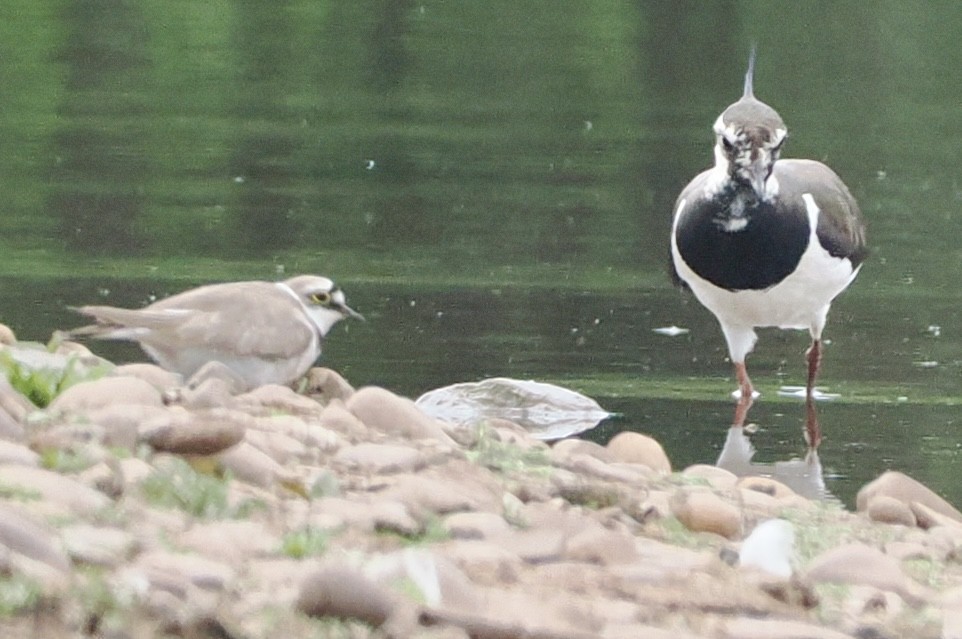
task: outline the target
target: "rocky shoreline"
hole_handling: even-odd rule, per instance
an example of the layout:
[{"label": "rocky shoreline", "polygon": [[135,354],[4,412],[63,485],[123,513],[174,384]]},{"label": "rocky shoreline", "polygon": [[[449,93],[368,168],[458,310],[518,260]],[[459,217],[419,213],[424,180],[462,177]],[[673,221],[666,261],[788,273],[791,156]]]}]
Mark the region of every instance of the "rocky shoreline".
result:
[{"label": "rocky shoreline", "polygon": [[[0,637],[233,638],[285,637],[510,638],[813,638],[962,637],[962,514],[922,485],[899,473],[887,473],[862,489],[854,514],[833,503],[806,499],[769,477],[739,477],[711,465],[674,469],[657,441],[640,433],[620,433],[605,447],[575,438],[546,445],[511,422],[494,419],[468,428],[443,424],[422,413],[412,401],[375,386],[355,390],[333,370],[313,369],[301,393],[276,385],[233,396],[214,379],[196,389],[178,389],[181,380],[152,365],[117,366],[105,377],[73,384],[40,410],[0,376]],[[90,357],[73,344],[59,350]],[[13,334],[0,335],[11,349]]]}]

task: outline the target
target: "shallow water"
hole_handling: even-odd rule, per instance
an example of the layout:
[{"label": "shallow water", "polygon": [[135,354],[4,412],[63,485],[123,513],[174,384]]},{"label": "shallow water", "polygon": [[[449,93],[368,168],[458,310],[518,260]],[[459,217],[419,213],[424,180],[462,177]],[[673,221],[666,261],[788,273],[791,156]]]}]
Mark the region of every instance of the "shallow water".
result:
[{"label": "shallow water", "polygon": [[[825,437],[820,456],[827,490],[850,504],[858,487],[886,468],[902,469],[962,505],[957,473],[962,335],[959,233],[962,83],[952,82],[950,70],[962,67],[962,16],[953,5],[878,3],[705,3],[689,11],[673,3],[363,2],[195,3],[177,2],[41,4],[19,0],[3,23],[0,175],[6,188],[0,224],[0,319],[25,339],[45,340],[52,330],[77,323],[65,306],[96,302],[135,306],[199,283],[316,271],[336,277],[369,321],[336,327],[324,358],[356,385],[378,383],[412,396],[442,385],[500,375],[557,382],[588,393],[620,416],[586,435],[602,441],[624,427],[648,432],[663,441],[676,467],[718,459],[731,418],[733,382],[716,322],[691,297],[672,289],[665,271],[670,210],[680,188],[711,161],[711,123],[739,95],[748,45],[757,43],[756,94],[781,112],[792,134],[785,156],[823,159],[843,177],[864,208],[873,252],[858,279],[832,308],[821,386],[840,397],[819,407]],[[770,464],[803,455],[803,402],[778,396],[779,387],[803,383],[805,335],[766,330],[748,364],[762,395],[752,410],[757,463]],[[141,358],[137,348],[105,345],[96,350],[117,359]],[[690,331],[673,337],[653,331],[671,325]]]}]

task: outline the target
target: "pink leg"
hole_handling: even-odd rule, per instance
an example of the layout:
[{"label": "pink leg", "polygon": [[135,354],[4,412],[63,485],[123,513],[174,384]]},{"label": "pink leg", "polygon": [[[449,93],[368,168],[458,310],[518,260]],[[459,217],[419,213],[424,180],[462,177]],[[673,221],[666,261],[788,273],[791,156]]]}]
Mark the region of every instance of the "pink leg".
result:
[{"label": "pink leg", "polygon": [[806,389],[806,428],[805,432],[807,443],[811,449],[816,449],[821,441],[821,430],[818,422],[814,396],[815,382],[820,368],[821,358],[821,343],[820,339],[814,339],[806,355],[808,366],[808,375]]},{"label": "pink leg", "polygon": [[740,396],[736,405],[733,425],[736,427],[743,427],[746,420],[748,411],[753,403],[754,388],[747,372],[746,366],[744,362],[736,362],[735,365],[736,378],[739,384]]}]

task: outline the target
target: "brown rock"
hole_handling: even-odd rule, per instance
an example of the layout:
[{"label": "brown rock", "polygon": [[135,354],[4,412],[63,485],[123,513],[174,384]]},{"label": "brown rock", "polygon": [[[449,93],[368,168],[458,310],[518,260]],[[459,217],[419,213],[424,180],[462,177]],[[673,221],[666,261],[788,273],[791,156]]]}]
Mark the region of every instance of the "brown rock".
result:
[{"label": "brown rock", "polygon": [[316,401],[326,406],[333,400],[346,401],[356,390],[338,373],[332,369],[321,367],[314,367],[309,370],[306,376],[306,387],[303,391]]},{"label": "brown rock", "polygon": [[798,494],[789,487],[774,479],[768,477],[754,476],[742,477],[737,481],[736,486],[743,489],[756,491],[779,500],[791,498]]},{"label": "brown rock", "polygon": [[715,489],[726,490],[734,487],[739,478],[733,473],[717,466],[706,464],[695,464],[684,469],[681,474],[686,477],[697,478],[704,480]]},{"label": "brown rock", "polygon": [[453,447],[457,444],[444,431],[439,423],[427,415],[410,400],[394,394],[382,388],[370,386],[360,389],[352,395],[346,403],[346,408],[370,429],[411,439],[435,439]]},{"label": "brown rock", "polygon": [[670,499],[670,506],[672,514],[688,529],[695,532],[707,532],[717,534],[730,539],[735,539],[741,537],[743,529],[741,514],[738,509],[710,491],[688,489],[682,488],[675,492]]},{"label": "brown rock", "polygon": [[614,454],[607,448],[591,441],[575,438],[567,438],[555,442],[551,447],[550,457],[553,459],[564,459],[575,454],[580,454],[592,456],[604,462],[610,463],[616,461]]},{"label": "brown rock", "polygon": [[148,421],[140,427],[140,437],[155,450],[179,454],[202,455],[216,454],[233,446],[243,439],[246,428],[252,423],[252,418],[243,413],[226,409],[210,409],[191,411],[172,409],[164,414]]},{"label": "brown rock", "polygon": [[0,345],[11,345],[17,342],[14,332],[11,328],[4,324],[0,323]]},{"label": "brown rock", "polygon": [[333,461],[343,467],[377,473],[393,473],[410,472],[425,467],[426,460],[423,454],[417,449],[406,446],[384,444],[363,443],[343,448],[335,454]]},{"label": "brown rock", "polygon": [[384,624],[390,618],[396,607],[395,598],[389,590],[365,577],[359,570],[345,566],[335,565],[327,565],[320,568],[308,576],[301,585],[296,605],[297,609],[306,614],[316,617],[332,617],[340,619],[361,621],[377,628]]},{"label": "brown rock", "polygon": [[51,409],[66,412],[82,412],[117,404],[129,404],[159,407],[163,405],[160,392],[148,383],[139,378],[128,376],[111,376],[92,381],[81,382],[69,388],[54,399],[50,406]]},{"label": "brown rock", "polygon": [[896,498],[881,494],[871,498],[868,502],[865,512],[870,519],[877,522],[891,524],[896,524],[913,527],[918,523],[910,506]]},{"label": "brown rock", "polygon": [[962,513],[931,490],[916,480],[902,473],[895,471],[888,471],[862,488],[857,495],[856,505],[859,512],[865,511],[871,499],[878,495],[884,495],[898,500],[908,505],[918,503],[940,514],[962,523]]},{"label": "brown rock", "polygon": [[671,472],[671,464],[661,445],[654,439],[646,435],[631,431],[623,431],[611,439],[607,446],[608,451],[612,454],[616,461],[642,464],[662,474],[667,474]]},{"label": "brown rock", "polygon": [[805,578],[816,583],[838,583],[856,585],[868,585],[884,590],[895,592],[912,605],[921,605],[929,596],[925,589],[906,575],[897,560],[872,547],[859,543],[851,543],[831,549],[814,558],[808,565],[805,572]]},{"label": "brown rock", "polygon": [[569,538],[566,545],[565,555],[570,560],[605,565],[621,565],[637,560],[634,537],[626,533],[621,533],[598,526],[589,528]]}]

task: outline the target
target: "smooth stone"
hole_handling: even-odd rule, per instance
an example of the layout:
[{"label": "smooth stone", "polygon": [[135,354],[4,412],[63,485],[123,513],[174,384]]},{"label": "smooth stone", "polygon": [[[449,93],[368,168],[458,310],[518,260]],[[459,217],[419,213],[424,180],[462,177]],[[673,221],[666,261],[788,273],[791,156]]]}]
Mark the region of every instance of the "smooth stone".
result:
[{"label": "smooth stone", "polygon": [[284,468],[268,455],[247,442],[242,441],[236,445],[218,454],[218,458],[223,466],[233,474],[235,478],[262,488],[269,488],[274,486],[278,481],[286,476]]},{"label": "smooth stone", "polygon": [[26,432],[20,422],[10,415],[10,413],[0,405],[0,439],[15,442],[24,441]]},{"label": "smooth stone", "polygon": [[314,422],[309,423],[300,417],[292,415],[272,415],[255,418],[254,427],[249,432],[259,431],[282,434],[294,440],[301,446],[302,450],[306,448],[313,452],[331,452],[337,450],[345,443],[337,432],[318,425]]},{"label": "smooth stone", "polygon": [[212,455],[225,450],[237,444],[243,439],[245,431],[253,422],[252,418],[244,413],[227,409],[208,409],[193,411],[188,411],[181,409],[170,409],[165,415],[156,417],[143,424],[140,429],[140,437],[155,450],[177,454],[200,455]]},{"label": "smooth stone", "polygon": [[634,536],[604,528],[600,526],[593,526],[579,533],[573,535],[566,541],[565,558],[576,561],[604,565],[622,565],[635,561],[638,556],[636,549]]},{"label": "smooth stone", "polygon": [[576,438],[560,439],[551,446],[550,456],[552,460],[557,459],[562,460],[575,454],[592,456],[604,462],[609,463],[616,461],[615,457],[609,449],[595,442]]},{"label": "smooth stone", "polygon": [[143,460],[135,457],[133,458],[127,458],[119,460],[121,474],[126,486],[138,485],[150,476],[155,470],[150,464]]},{"label": "smooth stone", "polygon": [[0,440],[0,465],[7,464],[30,466],[39,466],[40,456],[35,452],[24,445],[1,439]]},{"label": "smooth stone", "polygon": [[314,367],[307,372],[305,393],[323,405],[327,405],[333,400],[346,401],[355,391],[352,385],[347,382],[339,373],[329,368],[321,367]]},{"label": "smooth stone", "polygon": [[70,570],[70,561],[62,546],[55,530],[21,508],[8,504],[0,503],[0,542],[4,547],[29,559],[45,564],[64,574]]},{"label": "smooth stone", "polygon": [[38,492],[42,499],[61,505],[78,514],[88,516],[107,507],[112,502],[105,495],[73,478],[45,469],[19,465],[1,465],[0,470],[0,484],[9,487],[17,487],[27,491]]},{"label": "smooth stone", "polygon": [[427,513],[439,515],[476,510],[486,501],[490,507],[494,502],[493,498],[485,499],[489,496],[472,494],[468,485],[458,483],[454,478],[447,482],[436,476],[424,476],[420,474],[410,474],[399,477],[392,487],[384,495],[401,503],[413,514],[425,516]]},{"label": "smooth stone", "polygon": [[17,342],[14,331],[10,327],[5,324],[0,323],[0,345],[11,345]]},{"label": "smooth stone", "polygon": [[736,486],[741,489],[755,491],[779,500],[792,498],[798,494],[785,484],[769,477],[750,476],[741,478],[737,481]]},{"label": "smooth stone", "polygon": [[334,530],[346,527],[365,532],[372,532],[378,530],[391,531],[408,536],[417,535],[422,529],[422,524],[410,514],[404,505],[396,501],[384,500],[373,502],[364,502],[355,499],[351,500],[339,497],[326,497],[315,502],[315,506],[312,510],[308,524],[321,530]]},{"label": "smooth stone", "polygon": [[330,617],[346,620],[357,620],[377,628],[384,624],[391,616],[396,606],[395,597],[388,589],[368,578],[359,570],[344,565],[327,565],[319,568],[308,576],[301,585],[296,604],[297,609],[308,615],[316,617]]},{"label": "smooth stone", "polygon": [[146,382],[161,392],[183,385],[183,379],[181,375],[167,370],[157,365],[148,363],[130,363],[117,366],[111,373],[112,376],[128,376],[138,378]]},{"label": "smooth stone", "polygon": [[865,511],[866,515],[873,521],[889,524],[894,524],[915,527],[918,523],[911,507],[903,501],[884,494],[879,494],[869,499]]},{"label": "smooth stone", "polygon": [[612,454],[616,461],[642,464],[662,474],[669,474],[671,470],[671,464],[660,443],[652,437],[632,431],[623,431],[613,437],[607,444],[608,451]]},{"label": "smooth stone", "polygon": [[853,639],[852,635],[821,626],[801,621],[781,619],[760,619],[756,617],[740,617],[724,620],[721,625],[721,631],[718,636],[724,639]]},{"label": "smooth stone", "polygon": [[672,513],[685,527],[694,532],[707,532],[717,534],[729,539],[735,539],[741,536],[743,528],[741,514],[738,508],[730,504],[712,492],[704,490],[693,490],[682,488],[675,492],[670,498],[669,505]]},{"label": "smooth stone", "polygon": [[191,382],[187,385],[171,387],[164,392],[165,403],[169,405],[177,405],[191,410],[232,407],[235,403],[234,396],[238,389],[237,380],[227,380],[214,376],[199,381],[192,378]]},{"label": "smooth stone", "polygon": [[15,422],[20,423],[24,421],[29,413],[36,410],[36,406],[25,396],[11,385],[9,381],[5,375],[0,375],[0,408],[4,412]]},{"label": "smooth stone", "polygon": [[185,554],[161,550],[155,550],[141,554],[130,568],[146,575],[153,582],[155,577],[158,581],[172,580],[175,584],[179,581],[185,581],[199,588],[210,591],[224,591],[234,580],[236,572],[230,565],[195,554]]},{"label": "smooth stone", "polygon": [[91,423],[99,425],[103,428],[103,441],[105,445],[124,448],[132,452],[136,450],[140,439],[139,430],[141,425],[156,419],[161,419],[168,415],[168,409],[164,407],[123,404],[115,404],[87,411],[86,416]]},{"label": "smooth stone", "polygon": [[91,466],[79,473],[78,477],[82,483],[95,489],[113,499],[119,499],[124,493],[126,485],[118,459],[112,457]]},{"label": "smooth stone", "polygon": [[131,558],[137,550],[139,545],[134,536],[125,530],[81,524],[67,526],[60,531],[63,542],[70,556],[77,562],[106,567],[114,567]]},{"label": "smooth stone", "polygon": [[909,507],[916,520],[918,527],[925,530],[938,527],[962,527],[962,523],[957,520],[942,513],[918,501],[914,501],[909,503]]},{"label": "smooth stone", "polygon": [[369,430],[365,424],[346,408],[343,402],[335,399],[325,407],[319,418],[319,425],[328,430],[339,433],[352,441],[360,441],[369,438]]},{"label": "smooth stone", "polygon": [[860,513],[866,510],[871,499],[878,495],[885,495],[910,505],[914,502],[918,503],[958,522],[962,522],[962,513],[933,491],[916,480],[898,471],[887,471],[879,477],[863,487],[857,494],[856,503],[857,509]]},{"label": "smooth stone", "polygon": [[444,431],[440,423],[426,414],[409,399],[396,395],[385,389],[369,385],[356,391],[346,402],[346,408],[369,428],[387,434],[395,435],[410,439],[434,439],[454,447],[458,445]]},{"label": "smooth stone", "polygon": [[804,574],[806,579],[816,583],[835,583],[871,586],[896,593],[913,606],[922,605],[929,596],[922,586],[908,577],[897,560],[875,548],[859,543],[850,543],[826,551],[811,560],[807,566]]},{"label": "smooth stone", "polygon": [[185,548],[194,551],[202,556],[222,561],[231,565],[241,565],[255,558],[268,556],[276,552],[281,546],[281,540],[258,521],[226,520],[196,524],[179,536],[179,544]]},{"label": "smooth stone", "polygon": [[681,473],[681,476],[701,479],[705,481],[713,488],[719,490],[725,490],[733,488],[736,484],[738,480],[738,476],[727,470],[713,465],[705,464],[695,464],[684,469]]},{"label": "smooth stone", "polygon": [[323,408],[317,401],[299,394],[289,387],[275,384],[266,384],[237,397],[238,402],[249,403],[268,409],[296,415],[300,414],[313,415],[319,414]]},{"label": "smooth stone", "polygon": [[51,402],[49,409],[67,412],[83,412],[118,404],[127,404],[162,407],[163,403],[160,392],[147,382],[139,378],[130,376],[111,376],[91,381],[81,382],[68,388]]},{"label": "smooth stone", "polygon": [[393,473],[412,472],[425,467],[427,462],[425,455],[415,448],[406,446],[386,444],[363,443],[342,448],[333,456],[333,461],[343,467],[376,473]]},{"label": "smooth stone", "polygon": [[244,440],[282,465],[286,464],[304,455],[307,448],[300,442],[284,433],[252,428],[247,430],[244,436]]},{"label": "smooth stone", "polygon": [[495,536],[507,533],[510,529],[510,525],[501,515],[491,512],[459,512],[448,515],[443,521],[444,527],[453,539],[475,540],[488,539]]}]

